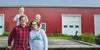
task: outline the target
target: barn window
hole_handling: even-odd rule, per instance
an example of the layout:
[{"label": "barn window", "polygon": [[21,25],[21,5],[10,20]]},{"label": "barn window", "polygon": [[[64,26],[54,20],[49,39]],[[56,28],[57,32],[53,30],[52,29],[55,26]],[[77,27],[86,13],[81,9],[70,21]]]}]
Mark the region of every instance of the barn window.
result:
[{"label": "barn window", "polygon": [[75,28],[79,28],[79,25],[75,25]]},{"label": "barn window", "polygon": [[0,26],[1,29],[3,27],[1,26]]},{"label": "barn window", "polygon": [[73,28],[73,25],[69,25],[69,28]]},{"label": "barn window", "polygon": [[46,23],[42,23],[42,28],[45,32],[46,30]]},{"label": "barn window", "polygon": [[64,25],[64,28],[67,28],[67,25]]}]

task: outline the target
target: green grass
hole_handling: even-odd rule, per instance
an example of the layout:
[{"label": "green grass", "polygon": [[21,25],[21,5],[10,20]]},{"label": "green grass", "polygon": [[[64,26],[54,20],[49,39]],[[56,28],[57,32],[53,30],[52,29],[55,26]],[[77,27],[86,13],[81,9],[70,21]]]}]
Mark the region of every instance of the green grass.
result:
[{"label": "green grass", "polygon": [[72,37],[68,36],[70,37],[48,37],[48,39],[72,39]]},{"label": "green grass", "polygon": [[[72,39],[72,37],[70,36],[68,37],[46,37],[49,39]],[[8,36],[0,36],[0,38],[8,38]]]},{"label": "green grass", "polygon": [[[95,38],[100,39],[100,35],[96,36],[98,37],[95,36],[91,33],[85,33],[77,37],[80,39],[75,39],[71,38],[74,36],[64,35],[62,33],[58,33],[54,34],[50,33],[51,34],[47,34],[47,38],[50,39],[70,39],[82,41],[92,43],[96,44],[95,43],[95,39],[97,39]],[[4,35],[0,36],[0,38],[8,38],[9,32],[5,32]]]},{"label": "green grass", "polygon": [[8,36],[0,36],[0,38],[8,38]]}]

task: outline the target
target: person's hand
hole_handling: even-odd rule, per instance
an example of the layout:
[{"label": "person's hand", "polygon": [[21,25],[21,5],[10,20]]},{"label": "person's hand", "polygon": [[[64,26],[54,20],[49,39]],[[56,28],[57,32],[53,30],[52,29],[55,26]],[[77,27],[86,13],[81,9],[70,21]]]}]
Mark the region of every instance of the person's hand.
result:
[{"label": "person's hand", "polygon": [[27,46],[28,49],[31,47]]},{"label": "person's hand", "polygon": [[11,46],[7,46],[9,47],[7,48],[11,50],[13,48]]},{"label": "person's hand", "polygon": [[39,31],[39,28],[36,30]]}]

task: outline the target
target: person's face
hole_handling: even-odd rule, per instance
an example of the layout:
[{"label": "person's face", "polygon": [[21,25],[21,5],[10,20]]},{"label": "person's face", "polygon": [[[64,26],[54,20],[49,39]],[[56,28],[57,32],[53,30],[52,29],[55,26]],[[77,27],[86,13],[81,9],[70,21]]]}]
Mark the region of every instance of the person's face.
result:
[{"label": "person's face", "polygon": [[31,25],[33,29],[35,29],[36,31],[37,27],[38,27],[36,22],[32,22],[32,25]]},{"label": "person's face", "polygon": [[38,16],[34,18],[38,21],[42,20],[41,19],[41,18],[42,17]]},{"label": "person's face", "polygon": [[20,21],[21,25],[26,25],[27,21],[26,23],[26,18],[24,17],[22,17]]},{"label": "person's face", "polygon": [[24,8],[22,7],[20,8],[19,9],[19,13],[23,13],[24,12]]}]

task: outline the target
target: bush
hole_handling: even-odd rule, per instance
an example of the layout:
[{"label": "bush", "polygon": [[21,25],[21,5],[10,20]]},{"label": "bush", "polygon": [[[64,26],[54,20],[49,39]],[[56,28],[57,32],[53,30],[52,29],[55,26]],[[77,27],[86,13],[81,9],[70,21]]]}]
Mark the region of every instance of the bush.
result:
[{"label": "bush", "polygon": [[46,37],[51,37],[55,36],[51,33],[46,35],[48,36]]},{"label": "bush", "polygon": [[95,37],[93,34],[82,34],[80,37],[82,42],[83,41],[93,43],[95,43],[95,39],[94,41]]},{"label": "bush", "polygon": [[70,35],[59,33],[57,33],[53,35],[52,33],[48,34],[47,33],[47,37],[68,37]]},{"label": "bush", "polygon": [[9,32],[5,32],[4,31],[3,36],[9,36],[10,33]]},{"label": "bush", "polygon": [[9,32],[8,27],[8,22],[6,22],[6,30],[4,31]]},{"label": "bush", "polygon": [[53,36],[60,37],[68,37],[70,35],[59,33],[57,33]]},{"label": "bush", "polygon": [[72,35],[62,34],[62,36],[67,37]]},{"label": "bush", "polygon": [[57,33],[53,36],[60,37],[63,35],[61,33]]},{"label": "bush", "polygon": [[96,38],[100,39],[100,34],[98,35],[97,36]]}]

